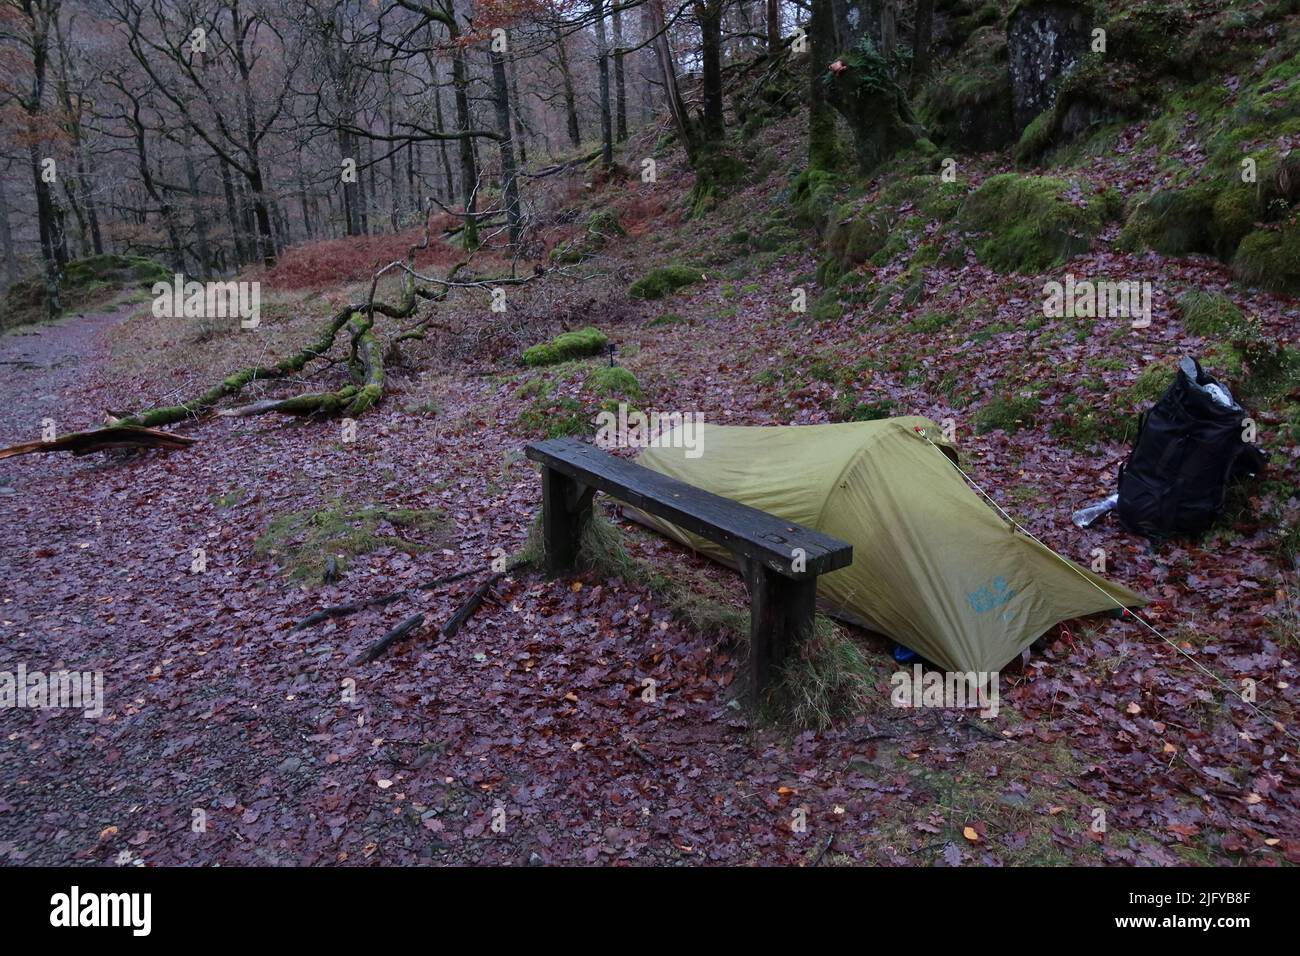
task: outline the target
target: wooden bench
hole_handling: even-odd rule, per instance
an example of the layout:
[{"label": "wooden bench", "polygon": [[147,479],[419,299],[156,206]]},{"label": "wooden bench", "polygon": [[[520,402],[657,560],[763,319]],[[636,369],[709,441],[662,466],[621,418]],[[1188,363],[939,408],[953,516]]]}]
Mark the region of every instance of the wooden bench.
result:
[{"label": "wooden bench", "polygon": [[555,576],[576,566],[582,525],[590,520],[593,495],[596,489],[730,550],[745,574],[751,596],[751,693],[755,700],[796,641],[810,631],[814,619],[817,576],[850,565],[853,547],[845,542],[727,498],[721,497],[569,437],[527,445],[526,457],[543,465],[543,525],[546,571]]}]

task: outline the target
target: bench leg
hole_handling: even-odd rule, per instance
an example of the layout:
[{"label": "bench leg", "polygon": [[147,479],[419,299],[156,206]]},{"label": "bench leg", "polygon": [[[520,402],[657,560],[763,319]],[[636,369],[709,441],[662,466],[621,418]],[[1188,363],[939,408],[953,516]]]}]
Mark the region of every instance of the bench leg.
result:
[{"label": "bench leg", "polygon": [[543,468],[543,536],[547,574],[558,575],[570,570],[576,565],[580,536],[584,525],[591,517],[593,490],[550,468]]},{"label": "bench leg", "polygon": [[752,701],[757,705],[764,689],[797,642],[811,632],[815,616],[816,578],[794,580],[753,562],[748,569],[751,602],[750,659]]}]

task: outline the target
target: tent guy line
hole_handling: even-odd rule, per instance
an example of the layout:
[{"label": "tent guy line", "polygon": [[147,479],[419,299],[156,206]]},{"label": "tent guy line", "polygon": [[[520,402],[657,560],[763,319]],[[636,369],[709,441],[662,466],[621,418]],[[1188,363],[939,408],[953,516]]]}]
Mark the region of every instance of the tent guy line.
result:
[{"label": "tent guy line", "polygon": [[933,448],[1018,531],[1046,548],[1063,563],[1111,601],[1120,609],[1124,616],[1133,618],[1223,687],[1260,716],[1271,722],[1272,726],[1299,744],[1300,738],[1288,730],[1284,724],[1261,707],[1243,698],[1237,689],[1163,634],[1139,614],[1125,607],[1076,568],[1073,563],[1065,559],[1025,528],[1006,511],[968,474],[933,442],[924,428],[916,426],[915,431]]}]

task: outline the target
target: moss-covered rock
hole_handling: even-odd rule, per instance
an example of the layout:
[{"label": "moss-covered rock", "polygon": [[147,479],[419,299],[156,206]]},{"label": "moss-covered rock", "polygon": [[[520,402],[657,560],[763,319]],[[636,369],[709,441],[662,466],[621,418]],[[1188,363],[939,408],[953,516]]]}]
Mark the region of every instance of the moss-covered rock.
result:
[{"label": "moss-covered rock", "polygon": [[1178,256],[1196,252],[1211,252],[1215,245],[1212,233],[1214,219],[1215,191],[1211,185],[1196,185],[1185,188],[1161,189],[1136,204],[1120,237],[1121,247],[1137,250],[1149,248],[1166,255]]},{"label": "moss-covered rock", "polygon": [[642,389],[636,377],[625,367],[616,366],[602,366],[592,370],[586,381],[586,386],[598,396],[634,399],[639,399],[642,395]]},{"label": "moss-covered rock", "polygon": [[1212,204],[1209,240],[1212,252],[1221,259],[1230,260],[1242,239],[1254,229],[1260,215],[1261,193],[1253,184],[1229,182],[1216,193]]},{"label": "moss-covered rock", "polygon": [[539,435],[547,439],[591,434],[593,416],[582,403],[571,397],[546,395],[538,398],[519,416],[518,425],[527,434]]},{"label": "moss-covered rock", "polygon": [[[874,201],[866,205],[845,204],[837,208],[826,230],[827,257],[819,268],[818,280],[828,285],[842,274],[867,261],[878,266],[886,265],[908,249],[925,228],[929,217],[943,222],[952,218],[960,208],[968,189],[963,184],[945,182],[937,175],[902,176],[884,187]],[[935,245],[925,265],[938,261],[940,249]]]},{"label": "moss-covered rock", "polygon": [[555,364],[575,358],[602,353],[608,344],[608,339],[603,332],[593,327],[586,327],[581,329],[562,333],[551,340],[531,347],[523,353],[523,360],[526,365],[535,367]]},{"label": "moss-covered rock", "polygon": [[918,102],[918,116],[932,136],[947,147],[964,152],[982,152],[1000,149],[1014,141],[1010,76],[1007,67],[1007,48],[1005,34],[1001,27],[990,26],[975,32],[963,47],[960,55],[922,89]]},{"label": "moss-covered rock", "polygon": [[820,232],[824,227],[828,216],[834,206],[836,192],[839,184],[836,176],[827,170],[819,168],[809,168],[800,172],[792,179],[788,192],[793,219],[797,225],[816,228]]},{"label": "moss-covered rock", "polygon": [[147,257],[124,255],[104,254],[71,261],[65,266],[62,285],[69,288],[94,282],[109,282],[125,285],[147,286],[159,281],[170,282],[174,280],[174,271]]},{"label": "moss-covered rock", "polygon": [[1116,197],[1109,193],[1096,194],[1080,202],[1072,194],[1073,188],[1068,181],[1049,177],[1025,176],[1008,173],[991,177],[963,203],[958,219],[963,227],[989,234],[975,246],[980,261],[1001,272],[1041,272],[1089,249],[1093,238],[1116,213]]},{"label": "moss-covered rock", "polygon": [[1300,225],[1288,224],[1279,229],[1261,229],[1250,233],[1240,242],[1232,262],[1233,271],[1240,281],[1269,290],[1294,294],[1300,293]]},{"label": "moss-covered rock", "polygon": [[670,293],[701,280],[702,276],[700,270],[684,266],[674,265],[653,269],[640,279],[633,283],[628,292],[634,298],[649,300],[659,299]]},{"label": "moss-covered rock", "polygon": [[1122,66],[1100,54],[1084,56],[1060,81],[1053,105],[1032,119],[1023,131],[1013,151],[1014,158],[1021,164],[1035,163],[1060,146],[1085,138],[1088,132],[1099,126],[1140,115],[1144,102],[1132,77],[1126,75]]},{"label": "moss-covered rock", "polygon": [[868,207],[855,212],[849,207],[842,207],[839,214],[827,229],[826,247],[829,258],[837,263],[842,269],[851,267],[866,261],[883,247],[889,238],[890,226],[887,216],[873,207]]}]

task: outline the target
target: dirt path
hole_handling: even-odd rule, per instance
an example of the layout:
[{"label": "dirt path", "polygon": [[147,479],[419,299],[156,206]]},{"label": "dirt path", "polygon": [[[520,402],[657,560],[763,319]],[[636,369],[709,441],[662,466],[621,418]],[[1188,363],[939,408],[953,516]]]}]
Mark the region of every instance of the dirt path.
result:
[{"label": "dirt path", "polygon": [[52,418],[62,433],[84,427],[88,414],[103,411],[77,407],[77,400],[87,383],[87,376],[99,369],[105,348],[104,334],[126,317],[131,307],[125,305],[113,310],[77,316],[46,325],[20,327],[0,337],[0,444],[7,445],[41,436],[41,419]]}]

